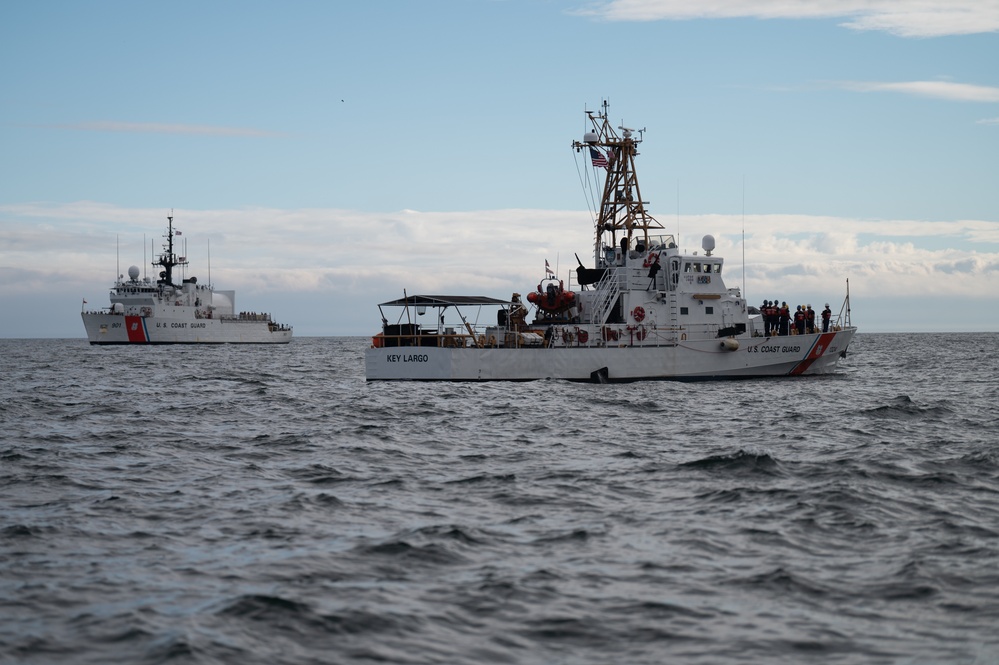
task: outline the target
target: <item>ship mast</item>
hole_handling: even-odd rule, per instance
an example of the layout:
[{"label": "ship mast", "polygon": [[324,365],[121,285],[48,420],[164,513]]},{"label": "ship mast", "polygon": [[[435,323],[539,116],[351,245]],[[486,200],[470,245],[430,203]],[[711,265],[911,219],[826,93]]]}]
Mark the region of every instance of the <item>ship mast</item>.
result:
[{"label": "ship mast", "polygon": [[[649,247],[649,229],[660,229],[665,228],[645,210],[647,203],[642,200],[635,167],[635,158],[638,154],[637,147],[645,130],[634,130],[622,126],[620,137],[608,120],[608,103],[604,100],[601,111],[586,111],[594,130],[585,134],[582,142],[574,141],[572,145],[578,152],[584,150],[598,152],[593,158],[605,157],[607,173],[595,227],[595,256],[599,263],[602,247],[616,247],[619,239],[626,239],[629,247],[637,234]],[[637,131],[638,139],[633,135]]]},{"label": "ship mast", "polygon": [[185,257],[178,258],[174,252],[173,242],[175,234],[172,227],[173,216],[171,214],[168,218],[168,234],[164,236],[167,240],[163,246],[164,252],[160,255],[158,260],[152,263],[153,266],[160,266],[164,269],[159,273],[157,284],[162,285],[173,286],[172,278],[173,268],[179,266],[184,266],[189,265]]}]

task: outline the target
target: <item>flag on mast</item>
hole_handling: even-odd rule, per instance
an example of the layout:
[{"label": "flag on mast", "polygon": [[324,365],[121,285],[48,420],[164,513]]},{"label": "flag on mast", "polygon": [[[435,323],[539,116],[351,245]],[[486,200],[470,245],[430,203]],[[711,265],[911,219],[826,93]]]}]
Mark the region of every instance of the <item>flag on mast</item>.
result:
[{"label": "flag on mast", "polygon": [[589,149],[592,163],[593,167],[597,167],[608,168],[608,162],[603,153],[597,150],[591,146]]},{"label": "flag on mast", "polygon": [[545,266],[546,274],[549,275],[553,275],[554,273],[551,269],[548,261],[546,258],[545,262]]}]

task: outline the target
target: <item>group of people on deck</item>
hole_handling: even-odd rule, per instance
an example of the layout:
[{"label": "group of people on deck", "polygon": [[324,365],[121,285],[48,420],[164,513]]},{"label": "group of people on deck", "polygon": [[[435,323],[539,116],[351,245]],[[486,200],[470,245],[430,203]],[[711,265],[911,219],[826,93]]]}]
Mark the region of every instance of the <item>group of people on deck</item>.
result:
[{"label": "group of people on deck", "polygon": [[[817,332],[816,319],[816,313],[810,304],[803,306],[799,304],[793,314],[786,302],[782,302],[765,300],[760,309],[760,313],[764,323],[765,336],[786,336],[790,334],[804,334]],[[828,332],[831,318],[831,311],[829,303],[825,303],[825,309],[820,313],[822,332]]]}]

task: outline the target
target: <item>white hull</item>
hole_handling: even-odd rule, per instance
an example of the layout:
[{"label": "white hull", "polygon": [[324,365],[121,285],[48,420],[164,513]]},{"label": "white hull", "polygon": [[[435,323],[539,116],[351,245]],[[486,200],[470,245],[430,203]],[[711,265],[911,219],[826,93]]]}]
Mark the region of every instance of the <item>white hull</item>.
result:
[{"label": "white hull", "polygon": [[245,320],[236,318],[218,319],[167,317],[128,316],[120,314],[93,312],[83,312],[82,317],[90,344],[99,345],[138,344],[224,344],[229,343],[252,344],[285,344],[291,341],[293,333],[291,328],[279,326],[263,320]]},{"label": "white hull", "polygon": [[661,379],[689,380],[823,374],[831,372],[851,341],[856,329],[848,328],[836,332],[777,337],[749,337],[738,339],[739,348],[733,351],[723,348],[719,340],[681,341],[674,345],[656,346],[607,346],[539,348],[452,348],[411,346],[403,347],[369,348],[365,354],[366,374],[368,381],[387,380],[469,381],[561,379],[565,380],[610,382]]}]

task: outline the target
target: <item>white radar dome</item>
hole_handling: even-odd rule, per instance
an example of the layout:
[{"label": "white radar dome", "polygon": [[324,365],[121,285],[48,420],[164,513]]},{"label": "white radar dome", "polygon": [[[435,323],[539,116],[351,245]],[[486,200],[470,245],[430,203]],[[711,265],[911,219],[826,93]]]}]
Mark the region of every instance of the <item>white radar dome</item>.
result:
[{"label": "white radar dome", "polygon": [[583,139],[583,142],[589,144],[594,144],[598,142],[598,136],[596,132],[585,132]]},{"label": "white radar dome", "polygon": [[133,265],[128,268],[128,274],[130,279],[134,281],[139,277],[140,271],[138,267]]},{"label": "white radar dome", "polygon": [[715,238],[711,235],[705,235],[702,239],[702,248],[709,257],[715,248]]}]

